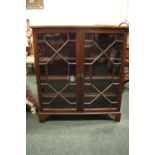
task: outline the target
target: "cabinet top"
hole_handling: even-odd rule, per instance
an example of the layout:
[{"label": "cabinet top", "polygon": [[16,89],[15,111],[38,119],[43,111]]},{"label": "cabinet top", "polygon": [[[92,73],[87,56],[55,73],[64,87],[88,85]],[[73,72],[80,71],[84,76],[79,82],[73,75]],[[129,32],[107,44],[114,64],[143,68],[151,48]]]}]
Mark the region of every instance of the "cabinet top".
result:
[{"label": "cabinet top", "polygon": [[88,29],[86,28],[91,29],[89,28],[94,29],[94,28],[97,29],[95,28],[103,29],[101,28],[105,29],[103,28],[108,29],[127,29],[130,27],[126,26],[122,26],[108,25],[53,25],[49,26],[51,25],[47,25],[45,26],[31,26],[32,29],[37,29],[52,28],[56,28],[60,29],[58,28],[69,29],[80,29],[78,28],[83,29]]}]

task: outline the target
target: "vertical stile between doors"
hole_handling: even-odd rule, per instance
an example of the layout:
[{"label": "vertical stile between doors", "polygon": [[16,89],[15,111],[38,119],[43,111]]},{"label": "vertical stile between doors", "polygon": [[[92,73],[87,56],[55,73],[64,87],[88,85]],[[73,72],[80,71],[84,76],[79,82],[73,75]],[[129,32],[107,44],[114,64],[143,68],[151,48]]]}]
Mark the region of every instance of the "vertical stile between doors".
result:
[{"label": "vertical stile between doors", "polygon": [[84,98],[83,100],[84,94],[83,78],[83,76],[82,78],[83,73],[84,55],[83,56],[84,52],[84,35],[81,31],[80,28],[77,33],[77,43],[76,41],[77,45],[76,44],[77,48],[76,54],[77,64],[77,80],[78,78],[77,83],[77,111],[81,112],[82,110],[83,112],[83,106]]}]

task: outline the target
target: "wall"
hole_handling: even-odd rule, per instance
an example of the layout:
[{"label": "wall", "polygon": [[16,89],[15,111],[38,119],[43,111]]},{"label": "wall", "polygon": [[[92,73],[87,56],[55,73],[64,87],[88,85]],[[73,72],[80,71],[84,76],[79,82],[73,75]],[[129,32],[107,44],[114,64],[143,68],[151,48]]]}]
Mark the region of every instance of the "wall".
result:
[{"label": "wall", "polygon": [[48,0],[44,0],[44,9],[27,9],[26,12],[26,18],[30,19],[31,23],[31,25],[85,25],[104,24],[119,25],[119,23],[123,21],[128,20],[128,0],[75,0]]}]

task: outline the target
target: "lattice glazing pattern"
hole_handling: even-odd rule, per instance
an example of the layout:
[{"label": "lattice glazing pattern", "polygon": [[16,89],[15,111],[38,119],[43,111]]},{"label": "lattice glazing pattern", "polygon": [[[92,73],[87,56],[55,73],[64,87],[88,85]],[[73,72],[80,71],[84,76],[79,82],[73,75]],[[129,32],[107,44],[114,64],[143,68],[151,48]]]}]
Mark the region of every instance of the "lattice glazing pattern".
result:
[{"label": "lattice glazing pattern", "polygon": [[86,33],[85,36],[85,48],[84,69],[84,77],[85,83],[84,106],[85,108],[100,107],[98,108],[105,107],[112,107],[116,105],[118,103],[117,98],[117,94],[119,86],[120,67],[121,63],[121,55],[123,47],[123,34],[115,34],[93,33]]},{"label": "lattice glazing pattern", "polygon": [[41,86],[43,104],[45,107],[52,108],[76,108],[76,94],[75,96],[76,90],[76,47],[75,43],[76,37],[75,33],[51,33],[49,34],[41,33],[37,35],[37,39],[39,59],[40,72]]}]

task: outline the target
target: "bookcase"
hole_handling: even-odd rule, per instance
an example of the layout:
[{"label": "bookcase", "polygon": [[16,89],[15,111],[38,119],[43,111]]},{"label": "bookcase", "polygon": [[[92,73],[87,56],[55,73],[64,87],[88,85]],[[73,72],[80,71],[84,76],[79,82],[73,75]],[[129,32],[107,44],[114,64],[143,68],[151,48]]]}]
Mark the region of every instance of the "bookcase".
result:
[{"label": "bookcase", "polygon": [[102,25],[98,26],[32,26],[35,61],[35,69],[39,101],[39,112],[38,114],[40,122],[44,122],[49,117],[53,115],[113,115],[115,121],[120,121],[121,113],[121,101],[124,77],[125,55],[128,31],[128,27],[124,26],[121,27],[117,26],[107,26]]}]

